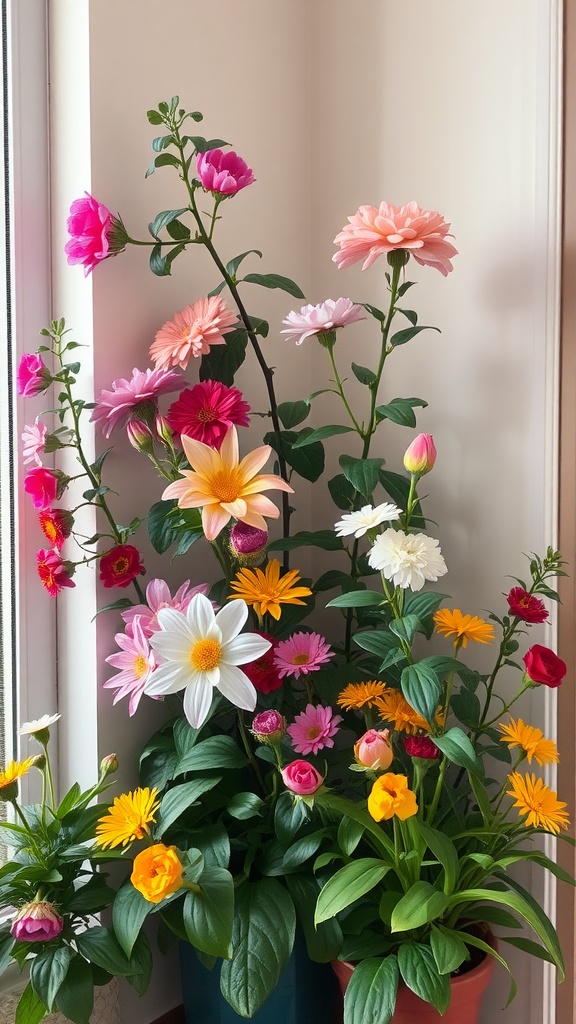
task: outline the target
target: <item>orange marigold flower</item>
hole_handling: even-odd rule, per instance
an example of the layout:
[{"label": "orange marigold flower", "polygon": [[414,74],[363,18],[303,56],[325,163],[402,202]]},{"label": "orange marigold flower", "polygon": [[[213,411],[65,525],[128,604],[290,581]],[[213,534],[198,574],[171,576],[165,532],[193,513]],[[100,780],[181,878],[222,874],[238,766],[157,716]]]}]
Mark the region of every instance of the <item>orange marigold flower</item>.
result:
[{"label": "orange marigold flower", "polygon": [[312,591],[307,586],[295,586],[301,579],[298,570],[292,570],[280,576],[280,563],[276,560],[271,560],[263,572],[259,567],[253,570],[245,568],[240,570],[229,586],[236,592],[229,596],[228,600],[240,598],[248,605],[252,605],[260,618],[268,611],[276,621],[281,618],[281,604],[300,605],[306,604],[301,598],[312,596]]},{"label": "orange marigold flower", "polygon": [[150,832],[149,824],[155,820],[154,816],[160,804],[157,798],[157,789],[139,788],[128,794],[123,794],[115,798],[107,813],[99,819],[96,828],[96,844],[104,847],[126,846],[132,841],[141,839]]},{"label": "orange marigold flower", "polygon": [[548,788],[541,779],[532,774],[524,776],[517,771],[508,776],[512,789],[506,793],[517,799],[513,806],[518,807],[520,816],[528,815],[524,825],[558,834],[561,828],[569,828],[569,816],[565,809],[567,804],[557,799],[557,793]]},{"label": "orange marigold flower", "polygon": [[504,734],[500,742],[508,743],[510,747],[520,747],[525,753],[530,764],[533,757],[540,766],[552,763],[558,763],[559,759],[558,751],[555,742],[544,738],[542,731],[535,727],[525,724],[522,719],[515,720],[511,718],[509,724],[500,723],[498,727]]},{"label": "orange marigold flower", "polygon": [[465,615],[458,609],[443,608],[434,613],[433,617],[436,627],[436,631],[448,637],[454,636],[454,645],[465,648],[469,640],[479,643],[488,644],[494,639],[494,627],[477,616]]},{"label": "orange marigold flower", "polygon": [[380,681],[369,681],[365,682],[351,683],[342,690],[337,699],[337,704],[346,710],[357,709],[374,706],[377,698],[382,696],[386,691],[386,687],[384,683]]},{"label": "orange marigold flower", "polygon": [[419,731],[430,732],[430,727],[427,721],[412,708],[400,691],[387,687],[382,695],[374,700],[374,704],[378,709],[381,717],[387,721],[392,722],[395,730],[409,735]]}]

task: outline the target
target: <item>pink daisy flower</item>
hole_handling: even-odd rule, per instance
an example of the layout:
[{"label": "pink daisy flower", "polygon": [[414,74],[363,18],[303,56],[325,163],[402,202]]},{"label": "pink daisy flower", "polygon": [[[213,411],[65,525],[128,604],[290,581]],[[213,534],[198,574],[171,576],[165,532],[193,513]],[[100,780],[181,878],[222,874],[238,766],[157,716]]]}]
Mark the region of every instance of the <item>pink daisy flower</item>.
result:
[{"label": "pink daisy flower", "polygon": [[250,406],[243,398],[242,394],[236,387],[229,387],[217,381],[207,380],[196,384],[193,388],[184,390],[176,401],[170,406],[166,418],[171,429],[176,435],[186,435],[219,451],[228,428],[233,424],[247,427],[250,423],[249,418]]},{"label": "pink daisy flower", "polygon": [[324,637],[317,633],[299,632],[278,644],[275,654],[275,662],[280,678],[290,674],[296,678],[320,669],[321,665],[329,661],[333,654]]},{"label": "pink daisy flower", "polygon": [[347,326],[366,318],[361,307],[352,303],[350,299],[342,297],[336,300],[328,299],[317,305],[308,304],[302,307],[300,312],[291,311],[283,321],[287,329],[280,332],[293,338],[298,346],[307,338]]},{"label": "pink daisy flower", "polygon": [[418,263],[435,267],[445,276],[453,269],[450,259],[458,252],[447,239],[450,226],[438,212],[424,211],[413,201],[400,208],[382,201],[378,208],[366,205],[360,207],[352,217],[348,217],[348,223],[333,241],[341,248],[332,258],[340,270],[363,259],[362,270],[368,269],[378,257],[398,249],[407,251]]},{"label": "pink daisy flower", "polygon": [[190,580],[185,581],[172,597],[168,584],[163,579],[152,579],[146,587],[146,597],[147,605],[135,605],[122,612],[122,617],[127,625],[126,633],[131,637],[134,623],[138,619],[139,626],[145,637],[150,637],[160,629],[157,616],[158,612],[164,608],[172,608],[184,613],[194,596],[198,593],[207,594],[209,588],[207,584],[202,584],[190,588]]},{"label": "pink daisy flower", "polygon": [[47,430],[46,426],[36,417],[34,424],[25,426],[21,436],[23,443],[23,464],[36,463],[37,466],[43,466],[39,454],[43,452]]},{"label": "pink daisy flower", "polygon": [[305,755],[312,753],[317,754],[322,748],[334,746],[333,738],[342,719],[341,715],[334,715],[331,707],[315,706],[308,704],[305,710],[296,716],[294,723],[288,727],[287,732],[290,736],[295,751]]},{"label": "pink daisy flower", "polygon": [[191,357],[200,357],[209,353],[211,346],[225,344],[225,334],[235,329],[238,321],[235,313],[229,310],[223,300],[218,295],[200,299],[174,315],[174,319],[166,322],[158,332],[150,349],[151,357],[158,370],[178,366],[185,370]]},{"label": "pink daisy flower", "polygon": [[105,658],[107,663],[120,670],[117,674],[103,684],[105,688],[113,689],[117,691],[114,698],[114,704],[124,697],[129,696],[129,715],[134,716],[144,691],[145,686],[152,672],[156,668],[158,663],[154,652],[150,646],[141,624],[140,617],[136,616],[132,621],[130,635],[126,633],[119,633],[115,635],[115,641],[122,651]]},{"label": "pink daisy flower", "polygon": [[161,369],[149,369],[141,371],[134,367],[131,380],[120,378],[112,381],[112,390],[102,390],[98,398],[96,408],[92,411],[91,420],[98,422],[101,426],[105,437],[109,437],[113,429],[118,426],[124,427],[133,416],[147,411],[157,412],[157,398],[163,394],[180,390],[185,386],[185,382],[178,373]]}]

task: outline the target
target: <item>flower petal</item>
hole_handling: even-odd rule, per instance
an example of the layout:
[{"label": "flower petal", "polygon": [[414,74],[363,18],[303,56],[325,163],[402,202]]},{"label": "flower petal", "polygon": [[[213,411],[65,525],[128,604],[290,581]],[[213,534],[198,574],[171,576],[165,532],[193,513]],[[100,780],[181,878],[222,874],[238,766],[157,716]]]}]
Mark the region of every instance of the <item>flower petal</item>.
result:
[{"label": "flower petal", "polygon": [[200,728],[208,716],[212,702],[213,694],[213,689],[204,677],[205,673],[198,673],[195,679],[186,688],[183,697],[183,707],[185,715],[192,728]]},{"label": "flower petal", "polygon": [[255,660],[265,653],[271,648],[272,644],[258,635],[249,633],[242,634],[223,646],[222,659],[222,664],[227,665],[241,665],[249,663]]},{"label": "flower petal", "polygon": [[246,622],[248,615],[248,608],[244,601],[239,599],[235,599],[230,601],[221,609],[215,614],[215,621],[222,633],[224,640],[224,645],[235,639]]},{"label": "flower petal", "polygon": [[202,513],[202,525],[205,536],[207,540],[212,541],[216,538],[231,519],[231,515],[227,512],[219,505],[204,505]]},{"label": "flower petal", "polygon": [[169,693],[175,693],[184,688],[188,685],[190,678],[190,671],[179,665],[173,663],[168,662],[159,666],[152,674],[146,683],[143,691],[150,696],[163,696]]},{"label": "flower petal", "polygon": [[252,683],[245,674],[238,667],[220,664],[220,680],[217,687],[221,693],[237,707],[251,711],[256,707],[257,693]]}]

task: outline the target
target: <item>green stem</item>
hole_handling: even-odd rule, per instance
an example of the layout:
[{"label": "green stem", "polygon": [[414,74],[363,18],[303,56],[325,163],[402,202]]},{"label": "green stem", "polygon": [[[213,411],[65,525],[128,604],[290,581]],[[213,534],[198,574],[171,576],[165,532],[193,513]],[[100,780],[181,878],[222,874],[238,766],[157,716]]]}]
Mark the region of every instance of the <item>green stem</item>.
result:
[{"label": "green stem", "polygon": [[54,784],[47,744],[42,744],[46,761],[45,766],[45,770],[48,787],[48,791],[49,805],[52,811],[55,813],[56,809]]},{"label": "green stem", "polygon": [[11,802],[15,811],[26,831],[31,845],[34,851],[40,865],[44,864],[44,859],[40,850],[35,840],[34,835],[15,797]]},{"label": "green stem", "polygon": [[356,432],[364,440],[364,434],[356,419],[345,395],[343,384],[336,366],[334,354],[334,345],[324,346],[327,350],[336,386],[341,399],[352,423]]},{"label": "green stem", "polygon": [[432,801],[429,807],[426,820],[428,824],[432,823],[437,809],[443,785],[444,779],[448,764],[446,756],[443,756],[440,766],[438,777]]},{"label": "green stem", "polygon": [[254,755],[248,738],[245,724],[243,720],[242,711],[238,709],[237,716],[239,731],[247,757],[259,783],[264,797],[267,795],[265,783],[259,766]]}]

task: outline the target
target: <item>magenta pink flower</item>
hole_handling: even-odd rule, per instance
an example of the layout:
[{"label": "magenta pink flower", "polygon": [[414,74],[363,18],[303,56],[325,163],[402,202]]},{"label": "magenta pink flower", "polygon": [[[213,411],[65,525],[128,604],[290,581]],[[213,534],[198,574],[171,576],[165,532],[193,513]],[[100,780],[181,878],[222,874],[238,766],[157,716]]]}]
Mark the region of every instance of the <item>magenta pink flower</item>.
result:
[{"label": "magenta pink flower", "polygon": [[440,756],[440,750],[429,737],[414,735],[404,737],[403,742],[406,752],[412,757],[417,757],[428,760],[437,760]]},{"label": "magenta pink flower", "polygon": [[270,709],[259,712],[254,718],[252,724],[251,731],[257,741],[261,743],[274,745],[279,743],[286,730],[286,722],[284,716],[278,711],[274,709]]},{"label": "magenta pink flower", "polygon": [[10,933],[17,940],[24,942],[47,942],[57,937],[63,930],[63,920],[52,904],[46,901],[35,900],[24,905],[18,913],[11,926]]},{"label": "magenta pink flower", "polygon": [[156,334],[155,339],[150,348],[150,355],[157,368],[162,369],[178,366],[185,370],[191,357],[197,358],[209,353],[211,346],[225,344],[225,335],[236,328],[238,322],[236,314],[229,310],[223,300],[217,296],[201,298],[174,315],[174,319],[166,322]]},{"label": "magenta pink flower", "polygon": [[43,452],[47,431],[45,424],[41,423],[37,416],[33,425],[26,425],[21,436],[23,443],[23,465],[34,463],[38,466],[42,465],[39,453]]},{"label": "magenta pink flower", "polygon": [[283,321],[287,329],[280,332],[293,338],[298,346],[307,338],[344,327],[366,318],[361,307],[352,303],[350,299],[342,297],[336,300],[328,299],[317,305],[308,304],[302,307],[300,312],[291,311]]},{"label": "magenta pink flower", "polygon": [[65,540],[70,536],[74,522],[74,518],[71,512],[65,509],[55,509],[47,508],[39,511],[38,515],[40,526],[47,539],[58,552],[61,549]]},{"label": "magenta pink flower", "polygon": [[268,531],[253,527],[241,522],[236,522],[230,531],[228,549],[239,566],[252,568],[261,565],[266,558],[269,535]]},{"label": "magenta pink flower", "polygon": [[333,738],[342,719],[341,715],[334,715],[331,707],[315,706],[308,704],[305,710],[296,716],[293,724],[287,727],[287,731],[292,740],[292,744],[296,752],[303,754],[317,754],[322,748],[334,746]]},{"label": "magenta pink flower", "polygon": [[70,215],[67,222],[67,228],[71,237],[65,246],[68,264],[83,264],[86,277],[97,264],[111,255],[110,242],[114,227],[114,219],[110,210],[87,193],[83,197],[75,200],[70,207]]},{"label": "magenta pink flower", "polygon": [[313,765],[308,762],[301,760],[295,760],[287,765],[281,772],[282,778],[285,785],[290,791],[299,796],[305,797],[313,795],[323,784],[323,777]]},{"label": "magenta pink flower", "polygon": [[171,429],[178,435],[184,434],[213,448],[219,450],[227,431],[232,424],[246,427],[250,425],[249,415],[250,407],[238,389],[213,380],[207,380],[196,384],[192,389],[185,389],[170,407],[166,418]]},{"label": "magenta pink flower", "polygon": [[518,586],[511,589],[507,596],[508,606],[509,613],[513,616],[517,617],[530,624],[541,623],[548,619],[548,612],[542,600],[529,593],[522,586]]},{"label": "magenta pink flower", "polygon": [[333,654],[324,637],[317,633],[298,632],[278,644],[275,654],[275,662],[280,678],[290,674],[296,678],[320,669],[321,665],[329,661]]},{"label": "magenta pink flower", "polygon": [[133,545],[125,544],[116,546],[100,558],[99,569],[99,578],[105,588],[126,588],[139,575],[145,574],[145,569],[139,552]]},{"label": "magenta pink flower", "polygon": [[56,597],[64,587],[72,588],[76,585],[71,578],[74,567],[73,563],[62,560],[59,554],[53,550],[41,549],[36,552],[38,574],[44,587],[52,597]]},{"label": "magenta pink flower", "polygon": [[243,670],[259,693],[268,694],[281,688],[283,684],[275,665],[273,656],[278,643],[277,638],[265,632],[257,630],[256,633],[268,641],[271,646],[265,653],[256,659],[242,666]]},{"label": "magenta pink flower", "polygon": [[46,390],[50,385],[52,381],[52,376],[43,361],[41,355],[33,353],[23,354],[17,370],[17,389],[19,394],[24,397],[29,397],[34,396]]},{"label": "magenta pink flower", "polygon": [[148,584],[146,591],[146,597],[147,605],[136,605],[122,612],[122,617],[127,625],[127,634],[131,635],[133,622],[138,619],[142,631],[147,638],[160,629],[157,616],[158,612],[164,608],[172,608],[184,613],[194,596],[198,593],[207,595],[209,587],[205,584],[190,587],[189,579],[183,583],[172,597],[168,584],[163,579],[153,579]]},{"label": "magenta pink flower", "polygon": [[118,426],[124,427],[132,417],[148,413],[152,416],[156,414],[158,396],[180,390],[185,386],[185,382],[179,374],[161,369],[149,369],[141,371],[134,367],[131,380],[120,378],[112,381],[112,390],[102,390],[97,401],[97,407],[92,411],[91,420],[100,423],[105,437],[109,437],[113,429]]},{"label": "magenta pink flower", "polygon": [[121,648],[121,652],[111,655],[104,660],[121,671],[104,683],[104,688],[115,689],[114,705],[124,697],[129,696],[129,715],[133,716],[137,709],[147,682],[158,663],[155,653],[151,648],[144,630],[142,618],[137,614],[131,621],[130,633],[116,633],[115,643]]},{"label": "magenta pink flower", "polygon": [[61,481],[60,477],[56,471],[52,471],[40,466],[28,471],[24,481],[24,490],[31,498],[33,504],[36,509],[41,510],[50,506],[59,495]]},{"label": "magenta pink flower", "polygon": [[255,181],[253,173],[242,158],[233,151],[224,152],[220,149],[213,149],[197,155],[197,173],[204,189],[222,196],[231,196]]},{"label": "magenta pink flower", "polygon": [[341,248],[332,258],[340,270],[363,259],[362,270],[368,269],[379,256],[401,249],[412,255],[418,263],[435,267],[445,276],[453,269],[450,259],[458,252],[447,239],[450,226],[439,213],[420,209],[414,201],[398,208],[383,201],[378,208],[371,206],[361,206],[333,241]]}]

